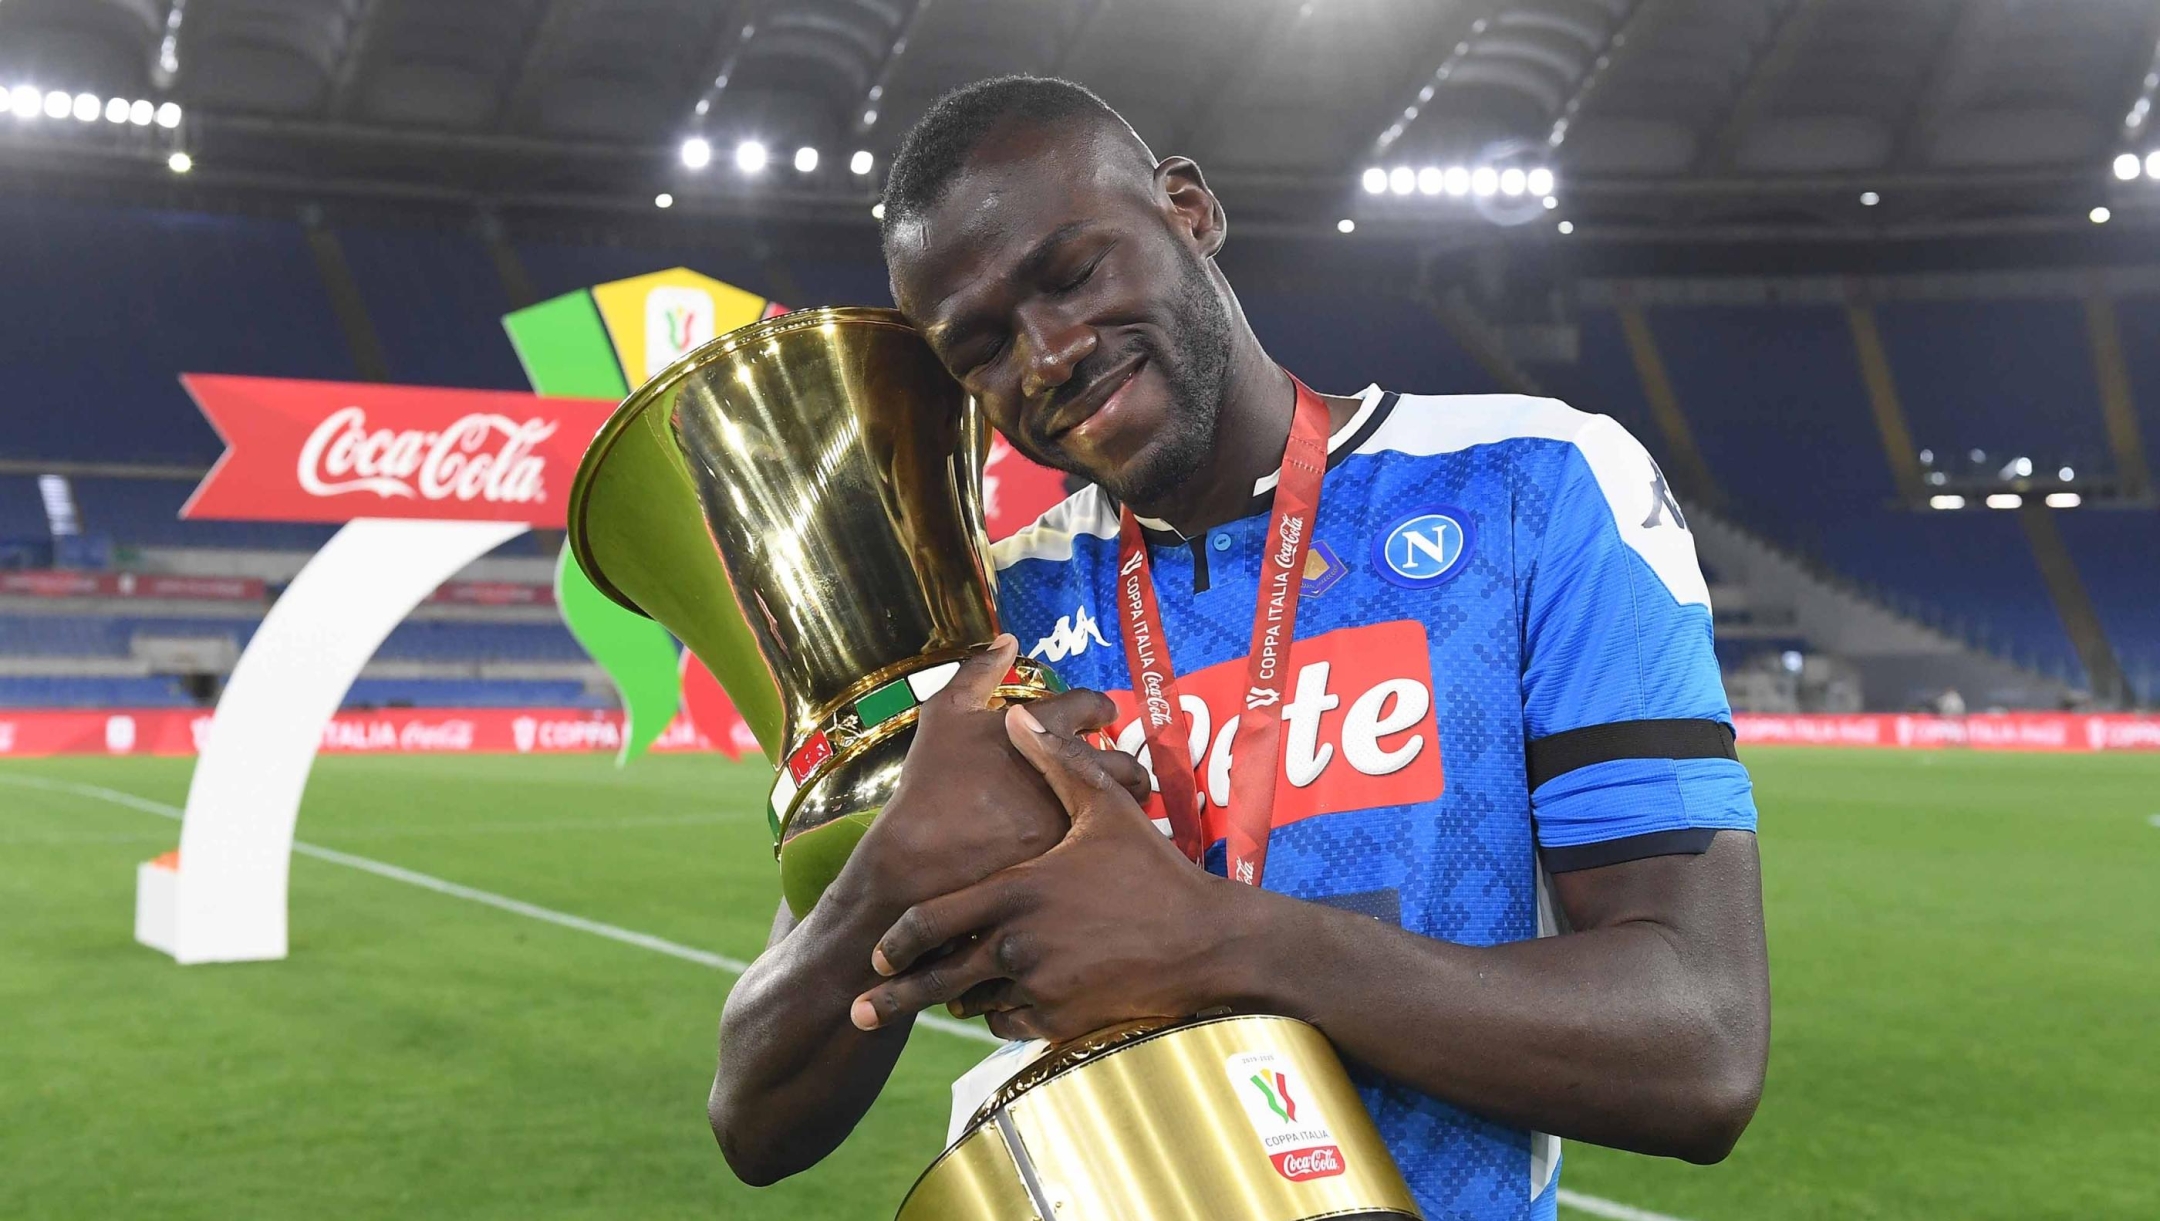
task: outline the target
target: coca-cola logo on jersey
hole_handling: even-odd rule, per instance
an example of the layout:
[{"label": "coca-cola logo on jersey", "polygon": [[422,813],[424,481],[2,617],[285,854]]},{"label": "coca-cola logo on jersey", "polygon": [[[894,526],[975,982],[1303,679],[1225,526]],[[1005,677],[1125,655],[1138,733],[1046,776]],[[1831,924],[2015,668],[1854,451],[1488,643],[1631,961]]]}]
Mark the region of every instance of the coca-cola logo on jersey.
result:
[{"label": "coca-cola logo on jersey", "polygon": [[[1444,792],[1444,771],[1434,706],[1428,638],[1423,623],[1405,620],[1336,631],[1295,643],[1282,704],[1282,760],[1273,821],[1278,827],[1310,816],[1430,801]],[[1242,657],[1177,677],[1181,703],[1190,720],[1188,741],[1208,837],[1223,835],[1222,816],[1229,799],[1232,743],[1246,700],[1245,661]],[[1114,691],[1116,744],[1153,769],[1138,705],[1129,691]],[[1162,817],[1159,794],[1151,800],[1151,814]]]},{"label": "coca-cola logo on jersey", "polygon": [[369,428],[365,409],[350,405],[326,417],[302,445],[297,470],[300,485],[311,495],[326,497],[365,491],[386,497],[524,503],[545,499],[544,460],[532,451],[555,432],[556,424],[536,417],[521,421],[494,413],[470,413],[437,430]]}]

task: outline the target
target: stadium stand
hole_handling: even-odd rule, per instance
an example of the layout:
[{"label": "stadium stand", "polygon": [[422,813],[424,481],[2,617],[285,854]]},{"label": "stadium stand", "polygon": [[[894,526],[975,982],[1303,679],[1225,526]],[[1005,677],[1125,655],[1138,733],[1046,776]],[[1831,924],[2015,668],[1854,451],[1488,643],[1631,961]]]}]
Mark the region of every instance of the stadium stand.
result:
[{"label": "stadium stand", "polygon": [[391,379],[406,384],[517,390],[530,388],[498,320],[513,307],[479,239],[464,231],[409,228],[342,227],[337,230],[367,313],[380,339]]},{"label": "stadium stand", "polygon": [[2094,472],[2112,467],[2081,308],[2071,300],[1978,300],[1970,301],[1891,301],[1877,306],[1877,314],[1915,445],[1954,459],[1976,450],[1994,459],[1977,465],[1998,467],[2016,456],[2028,456],[2044,470],[2064,466]]},{"label": "stadium stand", "polygon": [[2077,561],[2104,626],[2115,643],[2125,671],[2141,703],[2160,703],[2160,514],[2150,510],[2062,513],[2059,524],[2067,547]]},{"label": "stadium stand", "polygon": [[[1751,304],[1656,304],[1645,310],[1676,396],[1729,517],[1833,579],[1984,651],[2074,685],[2084,672],[2013,515],[1919,513],[1898,503],[1842,307],[1818,299]],[[176,368],[349,379],[354,369],[300,224],[286,220],[1,200],[0,215],[40,235],[0,253],[0,273],[31,290],[0,303],[0,323],[54,334],[50,343],[5,370],[28,399],[68,400],[72,410],[38,415],[0,442],[14,458],[208,464],[218,444],[171,376]],[[2111,464],[2079,307],[2073,299],[1889,300],[1876,307],[1915,443],[1950,456],[1972,449],[2103,472]],[[1241,302],[1259,334],[1285,363],[1321,387],[1471,393],[1505,388],[1401,269],[1345,262],[1319,274],[1301,262],[1298,292],[1267,249],[1243,252]],[[513,389],[525,380],[499,326],[510,299],[483,236],[471,227],[339,225],[334,229],[393,378],[419,383]],[[889,301],[883,270],[869,251],[781,255],[751,247],[562,239],[519,241],[510,252],[543,297],[680,264],[804,305]],[[327,526],[177,521],[192,480],[81,474],[71,480],[86,536],[110,540],[125,557],[161,547],[309,553],[333,533]],[[2153,513],[2061,514],[2109,635],[2148,700],[2160,641],[2150,569],[2104,562],[2125,547],[2151,547]],[[1523,365],[1536,389],[1617,418],[1669,465],[1667,435],[1655,422],[1617,313],[1594,305],[1575,318],[1578,359]],[[414,621],[389,638],[378,658],[405,664],[578,663],[583,653],[561,629],[539,624]],[[250,621],[135,618],[117,613],[66,620],[0,614],[0,654],[124,658],[137,630],[248,637]],[[0,564],[50,563],[55,555],[33,476],[0,474]],[[583,688],[505,685],[464,675],[433,688],[356,690],[355,701],[430,702],[454,692],[495,703],[540,696],[587,699]],[[1804,633],[1724,617],[1728,665],[1808,647]],[[2149,450],[2160,450],[2160,348],[2124,342]],[[160,324],[133,328],[141,341],[93,356],[80,341],[113,308]],[[2160,298],[2145,294],[2117,303],[2125,337],[2160,330]],[[10,687],[8,699],[79,699],[71,687]],[[19,312],[33,296],[63,313],[32,318]],[[540,544],[526,535],[502,554],[539,556]],[[64,291],[87,278],[101,286],[97,295]],[[237,301],[249,325],[230,324]]]},{"label": "stadium stand", "polygon": [[0,225],[11,237],[0,248],[0,333],[37,337],[36,342],[0,345],[0,383],[6,386],[9,426],[0,432],[0,457],[207,465],[222,448],[175,378],[181,370],[351,380],[356,374],[297,222],[256,217],[112,207],[0,194]]}]

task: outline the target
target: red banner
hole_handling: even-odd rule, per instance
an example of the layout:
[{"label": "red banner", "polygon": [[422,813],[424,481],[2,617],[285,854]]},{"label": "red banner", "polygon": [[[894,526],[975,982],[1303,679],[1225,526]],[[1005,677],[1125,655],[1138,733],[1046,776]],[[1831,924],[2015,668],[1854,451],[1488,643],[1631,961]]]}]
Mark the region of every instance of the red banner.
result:
[{"label": "red banner", "polygon": [[2011,712],[1952,717],[1918,714],[1789,715],[1735,714],[1734,721],[1740,745],[1807,745],[1923,749],[1964,749],[2009,751],[2084,752],[2119,750],[2160,750],[2160,716],[2132,714],[2085,714],[2038,712]]},{"label": "red banner", "polygon": [[254,578],[122,573],[97,573],[66,570],[0,571],[0,595],[20,595],[42,597],[118,597],[240,601],[260,601],[267,595],[264,581]]},{"label": "red banner", "polygon": [[608,401],[546,398],[526,393],[325,382],[184,373],[181,380],[228,447],[181,513],[184,518],[339,523],[362,517],[516,521],[549,528],[564,527],[569,486],[585,448],[616,404]]},{"label": "red banner", "polygon": [[[320,748],[326,754],[411,753],[466,753],[535,754],[618,750],[621,744],[621,713],[561,708],[525,709],[438,709],[340,713],[325,728]],[[121,709],[117,710],[0,710],[0,757],[32,758],[59,755],[123,755],[190,756],[198,753],[212,722],[208,709]],[[718,749],[684,716],[679,716],[651,749],[661,752],[705,751]]]}]

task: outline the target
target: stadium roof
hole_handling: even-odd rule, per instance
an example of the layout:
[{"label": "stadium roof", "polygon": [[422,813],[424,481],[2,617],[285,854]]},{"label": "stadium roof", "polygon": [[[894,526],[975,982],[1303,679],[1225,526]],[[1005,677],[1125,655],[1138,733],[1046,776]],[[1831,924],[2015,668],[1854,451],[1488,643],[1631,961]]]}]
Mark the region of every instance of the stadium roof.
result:
[{"label": "stadium roof", "polygon": [[[1475,223],[1480,210],[1449,206],[1447,190],[1364,193],[1367,169],[1549,165],[1567,216],[1610,233],[1924,231],[2002,231],[2080,223],[2102,201],[2126,216],[2150,207],[2160,182],[2115,182],[2109,167],[2121,152],[2146,152],[2160,6],[2148,0],[1460,0],[236,0],[0,0],[0,85],[16,103],[53,94],[179,103],[177,127],[0,114],[0,163],[84,175],[158,174],[182,147],[205,182],[542,206],[649,208],[661,190],[689,209],[866,218],[877,175],[850,172],[858,149],[878,167],[908,123],[942,90],[990,74],[1023,71],[1070,76],[1103,92],[1160,151],[1192,154],[1246,218],[1305,226],[1348,216],[1385,228]],[[769,150],[770,165],[746,175],[733,160],[744,140]],[[685,165],[683,143],[699,137],[716,152],[708,167]],[[797,147],[819,149],[814,170],[793,168]]]}]

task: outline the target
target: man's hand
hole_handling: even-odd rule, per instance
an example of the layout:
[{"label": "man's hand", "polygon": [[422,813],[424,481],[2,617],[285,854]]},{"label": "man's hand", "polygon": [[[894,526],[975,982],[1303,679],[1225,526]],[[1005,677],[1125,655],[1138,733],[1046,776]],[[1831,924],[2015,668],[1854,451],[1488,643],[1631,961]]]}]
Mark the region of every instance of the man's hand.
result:
[{"label": "man's hand", "polygon": [[[896,910],[967,887],[1002,869],[1039,855],[1066,834],[1069,816],[1037,769],[1013,751],[994,692],[1017,655],[1017,640],[1002,634],[991,647],[965,660],[947,686],[923,704],[898,788],[858,845],[847,878],[867,887],[870,901]],[[1122,752],[1099,750],[1077,741],[1082,734],[1109,726],[1115,714],[1114,704],[1098,691],[1072,690],[1032,703],[1033,715],[1087,753],[1110,782],[1145,797],[1150,781],[1138,761]]]},{"label": "man's hand", "polygon": [[[770,944],[730,993],[722,1020],[719,1061],[707,1109],[712,1127],[732,1167],[747,1183],[767,1184],[812,1164],[838,1146],[880,1092],[909,1036],[907,1021],[866,1032],[849,1023],[850,1001],[879,980],[870,967],[872,946],[901,913],[917,903],[970,886],[999,870],[1037,856],[1067,833],[1067,814],[1039,771],[1014,750],[1001,709],[992,707],[999,681],[1013,663],[1018,643],[1004,635],[991,648],[965,661],[947,687],[924,704],[898,790],[863,837],[840,876],[808,913],[779,912]],[[1149,778],[1131,757],[1086,746],[1077,737],[1109,723],[1114,706],[1098,692],[1072,691],[1033,703],[1034,715],[1074,739],[1072,746],[1100,772],[1144,799]]]},{"label": "man's hand", "polygon": [[[1217,914],[1232,885],[1195,867],[1155,828],[1113,769],[1119,756],[1095,750],[1038,720],[1042,704],[1006,710],[1004,724],[1011,741],[1070,812],[1071,830],[1054,848],[969,887],[915,904],[881,937],[871,958],[876,972],[891,978],[856,999],[851,1016],[858,1028],[873,1030],[936,1004],[951,1004],[957,1014],[987,1013],[992,1031],[1006,1038],[1070,1038],[1121,1020],[1153,1016],[1181,1017],[1219,1002],[1209,991],[1209,970],[1222,932]],[[942,957],[932,953],[947,944],[958,947]]]}]

